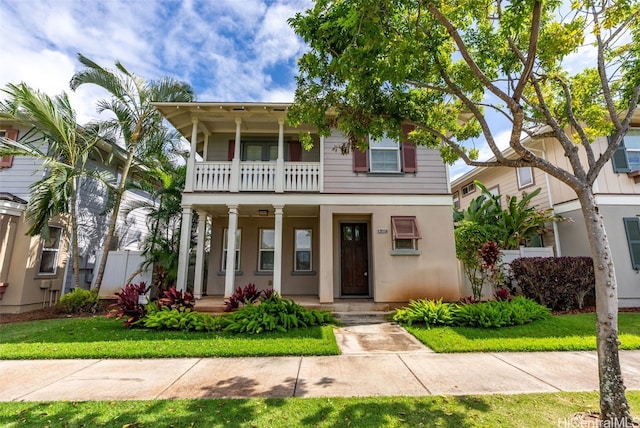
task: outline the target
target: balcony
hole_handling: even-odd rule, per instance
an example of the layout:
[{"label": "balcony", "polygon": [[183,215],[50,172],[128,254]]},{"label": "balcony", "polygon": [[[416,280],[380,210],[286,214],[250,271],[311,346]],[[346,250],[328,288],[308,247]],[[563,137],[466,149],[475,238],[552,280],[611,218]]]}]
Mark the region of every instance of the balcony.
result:
[{"label": "balcony", "polygon": [[[232,161],[224,162],[195,162],[193,181],[193,192],[228,192],[236,188],[242,192],[278,192],[278,170],[276,162],[239,162],[239,172],[235,175]],[[320,162],[283,162],[284,168],[280,173],[283,177],[282,182],[282,192],[320,192]]]}]

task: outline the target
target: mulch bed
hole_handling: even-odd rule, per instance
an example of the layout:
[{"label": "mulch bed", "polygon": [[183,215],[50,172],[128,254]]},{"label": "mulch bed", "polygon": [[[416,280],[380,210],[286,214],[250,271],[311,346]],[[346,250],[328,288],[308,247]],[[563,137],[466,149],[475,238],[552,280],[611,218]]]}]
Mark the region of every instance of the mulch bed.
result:
[{"label": "mulch bed", "polygon": [[90,317],[99,314],[106,314],[106,311],[103,307],[98,313],[90,313],[68,314],[60,307],[54,306],[16,314],[0,314],[0,324],[30,321],[63,318],[71,318]]}]

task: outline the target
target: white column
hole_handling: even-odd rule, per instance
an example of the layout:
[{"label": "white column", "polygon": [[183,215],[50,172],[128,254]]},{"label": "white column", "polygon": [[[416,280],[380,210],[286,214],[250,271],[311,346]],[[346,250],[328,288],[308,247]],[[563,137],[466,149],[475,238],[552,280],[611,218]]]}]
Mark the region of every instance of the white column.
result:
[{"label": "white column", "polygon": [[278,154],[276,162],[275,190],[276,193],[284,193],[284,119],[278,119],[279,128],[278,147]]},{"label": "white column", "polygon": [[198,211],[197,246],[194,279],[194,297],[197,299],[201,299],[202,295],[202,286],[204,278],[204,264],[205,252],[204,252],[206,236],[206,231],[207,213],[203,211]]},{"label": "white column", "polygon": [[230,297],[234,291],[235,273],[235,255],[236,247],[235,239],[238,223],[238,205],[228,205],[229,213],[227,244],[227,256],[225,270],[226,268],[225,283],[225,288],[224,297]]},{"label": "white column", "polygon": [[236,127],[235,139],[234,152],[234,156],[232,162],[230,189],[230,192],[239,192],[240,172],[240,156],[241,134],[241,125],[242,121],[240,117],[235,119]]},{"label": "white column", "polygon": [[275,220],[274,237],[274,260],[273,283],[273,289],[281,295],[282,293],[282,252],[283,250],[282,245],[283,223],[283,205],[273,205],[274,207]]},{"label": "white column", "polygon": [[206,133],[204,137],[203,154],[202,156],[203,160],[203,161],[207,161],[208,155],[208,146],[209,138],[210,134]]},{"label": "white column", "polygon": [[330,209],[322,205],[320,207],[320,214],[318,240],[320,251],[319,264],[320,262],[318,291],[320,303],[330,303],[334,301],[334,273],[333,269],[334,261],[334,247],[333,214]]},{"label": "white column", "polygon": [[319,169],[320,167],[319,176],[319,190],[321,194],[324,190],[324,157],[325,141],[325,137],[321,135],[320,140],[320,145],[319,149],[320,155],[320,164]]},{"label": "white column", "polygon": [[188,273],[190,250],[191,232],[192,210],[191,206],[183,206],[181,229],[181,236],[179,254],[176,289],[180,291],[185,291],[187,286]]},{"label": "white column", "polygon": [[187,161],[187,167],[185,185],[185,192],[192,192],[194,186],[195,164],[197,145],[198,119],[193,119],[192,124],[192,131],[190,151],[189,157]]}]

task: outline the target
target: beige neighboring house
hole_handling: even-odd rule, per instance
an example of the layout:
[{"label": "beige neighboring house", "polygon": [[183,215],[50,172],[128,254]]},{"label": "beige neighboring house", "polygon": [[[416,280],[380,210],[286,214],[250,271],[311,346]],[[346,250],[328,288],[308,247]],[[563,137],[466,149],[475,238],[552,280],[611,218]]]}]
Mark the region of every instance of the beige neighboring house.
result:
[{"label": "beige neighboring house", "polygon": [[[640,307],[640,110],[634,118],[631,128],[624,139],[623,145],[614,155],[609,164],[604,166],[594,185],[594,190],[612,250],[618,284],[619,307]],[[551,225],[550,232],[542,237],[540,246],[553,246],[555,256],[590,256],[590,250],[586,233],[585,222],[576,194],[570,187],[540,170],[529,168],[483,168],[477,167],[451,182],[454,205],[462,209],[467,208],[471,200],[480,195],[480,190],[473,184],[474,180],[481,182],[487,189],[496,194],[520,197],[523,190],[529,192],[539,187],[543,190],[532,202],[538,208],[553,208],[555,213],[572,220]],[[525,145],[536,154],[565,169],[571,170],[567,160],[558,141],[552,138],[525,141]],[[597,138],[592,146],[596,156],[607,147],[607,138]],[[510,148],[504,151],[507,157],[515,156]]]},{"label": "beige neighboring house", "polygon": [[[182,200],[184,225],[197,215],[197,245],[189,250],[189,230],[182,235],[178,287],[184,290],[191,275],[195,296],[229,296],[237,288],[253,282],[260,289],[272,288],[287,297],[308,296],[322,303],[354,298],[377,303],[405,302],[418,298],[441,298],[452,301],[459,299],[460,291],[451,217],[451,198],[447,170],[437,151],[387,139],[373,142],[367,152],[344,155],[337,149],[346,139],[337,132],[324,139],[312,127],[291,128],[284,122],[289,103],[240,103],[194,102],[190,103],[155,103],[160,112],[191,144],[185,189]],[[309,132],[315,143],[310,151],[303,150],[299,141],[300,132]],[[189,276],[189,254],[195,254],[195,272]]]}]

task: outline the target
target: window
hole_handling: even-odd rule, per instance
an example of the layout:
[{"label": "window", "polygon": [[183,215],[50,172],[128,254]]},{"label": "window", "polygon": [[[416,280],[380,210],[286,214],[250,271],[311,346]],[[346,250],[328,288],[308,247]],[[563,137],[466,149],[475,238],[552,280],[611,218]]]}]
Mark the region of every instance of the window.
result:
[{"label": "window", "polygon": [[[18,130],[14,129],[7,130],[0,130],[0,137],[6,138],[12,140],[17,140]],[[0,157],[0,168],[11,168],[13,160],[13,156],[4,156]]]},{"label": "window", "polygon": [[518,188],[521,189],[529,186],[534,184],[533,168],[529,167],[521,167],[517,169]]},{"label": "window", "polygon": [[462,195],[464,196],[472,193],[475,192],[476,188],[475,184],[472,182],[462,187],[461,192],[462,190]]},{"label": "window", "polygon": [[295,229],[295,250],[294,271],[302,271],[309,272],[312,268],[312,229]]},{"label": "window", "polygon": [[243,149],[242,160],[247,161],[276,161],[278,153],[278,142],[263,142],[257,141],[255,142],[243,142]]},{"label": "window", "polygon": [[640,128],[630,128],[627,132],[620,147],[616,151],[612,157],[612,161],[615,172],[627,172],[640,170]]},{"label": "window", "polygon": [[640,270],[640,219],[637,217],[633,217],[629,218],[623,218],[631,259],[632,265],[634,270]]},{"label": "window", "polygon": [[260,229],[260,242],[258,262],[258,271],[273,271],[274,267],[274,255],[275,233],[274,229]]},{"label": "window", "polygon": [[370,167],[370,172],[400,172],[400,146],[398,141],[385,137],[379,140],[371,140],[369,145]]},{"label": "window", "polygon": [[56,273],[62,232],[62,228],[58,227],[50,227],[49,239],[43,239],[42,244],[39,270],[39,274],[50,274],[55,275]]},{"label": "window", "polygon": [[393,250],[417,250],[417,240],[422,238],[421,237],[417,224],[415,216],[396,216],[391,217],[393,234]]},{"label": "window", "polygon": [[455,192],[452,194],[453,205],[455,209],[460,209],[460,201],[459,192],[457,191]]},{"label": "window", "polygon": [[[241,230],[237,228],[235,239],[235,272],[239,271],[240,267],[240,259],[241,237]],[[223,247],[222,256],[221,271],[226,271],[227,253],[227,247],[228,243],[227,239],[228,235],[228,229],[224,229],[223,236]]]}]

